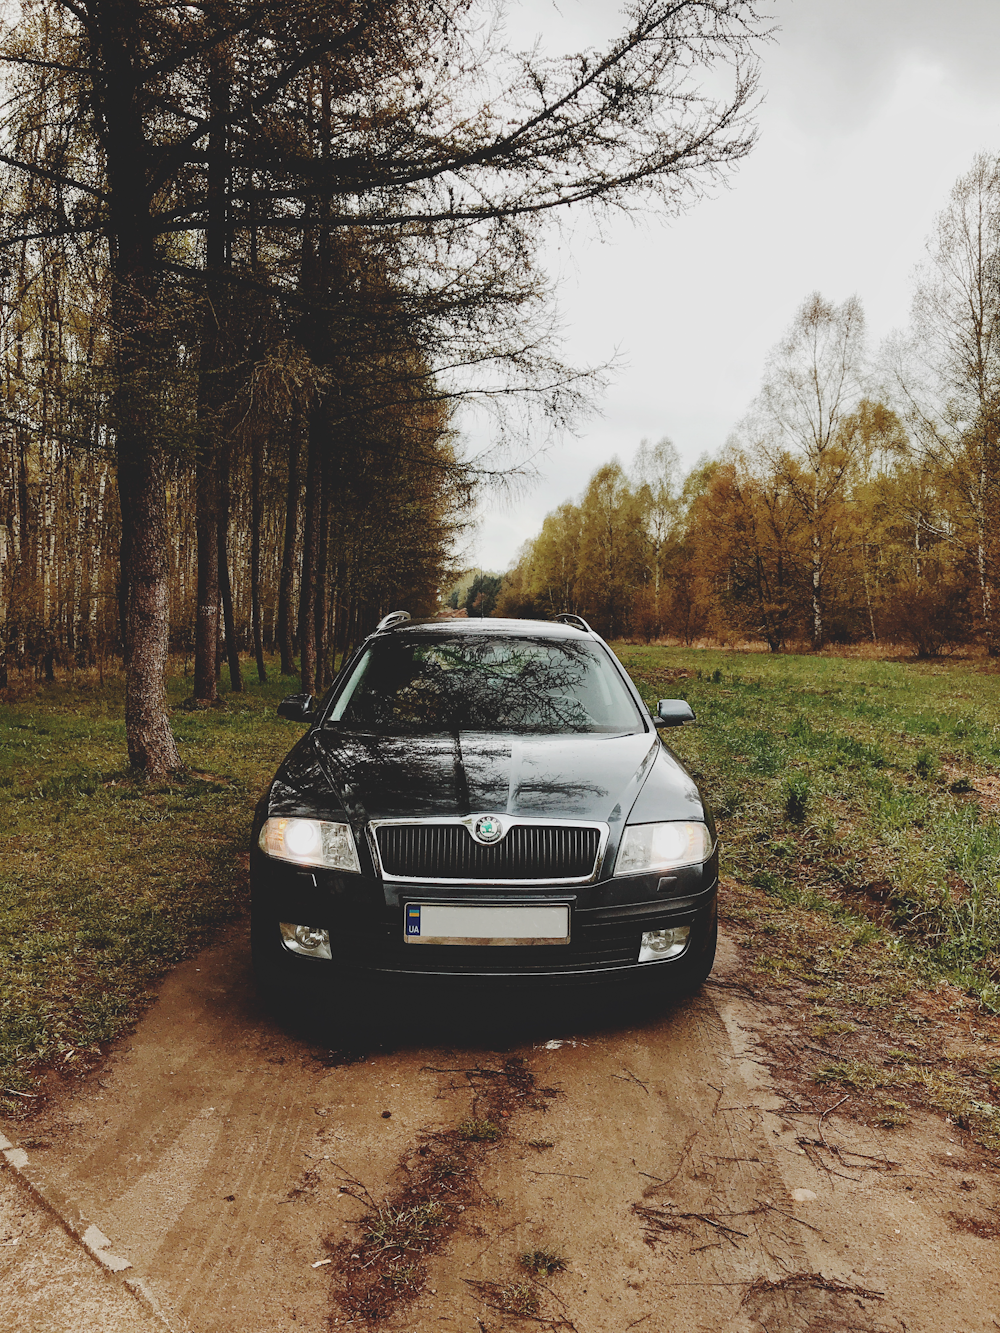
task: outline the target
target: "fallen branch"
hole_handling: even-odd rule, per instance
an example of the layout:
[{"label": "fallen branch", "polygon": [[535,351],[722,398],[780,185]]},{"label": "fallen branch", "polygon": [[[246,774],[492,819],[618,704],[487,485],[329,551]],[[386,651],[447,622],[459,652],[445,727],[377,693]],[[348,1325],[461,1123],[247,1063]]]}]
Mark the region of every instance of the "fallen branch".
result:
[{"label": "fallen branch", "polygon": [[818,1120],[818,1132],[823,1143],[826,1144],[825,1138],[822,1131],[822,1124],[824,1117],[848,1100],[851,1094],[847,1094],[834,1104],[823,1111]]}]

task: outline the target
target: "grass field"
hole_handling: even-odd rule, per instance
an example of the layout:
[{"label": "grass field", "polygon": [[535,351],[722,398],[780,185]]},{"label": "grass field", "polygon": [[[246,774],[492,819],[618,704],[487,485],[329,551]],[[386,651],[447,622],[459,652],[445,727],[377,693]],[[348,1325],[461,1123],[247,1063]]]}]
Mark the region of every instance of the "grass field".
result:
[{"label": "grass field", "polygon": [[[687,697],[700,724],[667,734],[716,805],[723,844],[723,873],[742,893],[729,892],[723,911],[753,928],[768,946],[756,953],[758,970],[794,974],[806,919],[837,927],[826,944],[810,944],[808,977],[866,958],[854,990],[894,969],[896,998],[904,996],[914,977],[951,980],[985,1012],[1000,1011],[1000,831],[1000,677],[979,662],[917,663],[620,646],[619,653],[647,698]],[[146,787],[125,776],[121,683],[61,683],[0,707],[0,1090],[0,1112],[25,1107],[39,1068],[80,1068],[133,1022],[157,976],[245,906],[245,853],[251,811],[256,796],[301,729],[275,717],[275,702],[298,687],[296,678],[275,679],[204,713],[181,709],[191,682],[178,674],[170,683],[173,723],[188,773],[167,785]],[[827,949],[833,964],[816,963],[816,949]]]},{"label": "grass field", "polygon": [[676,694],[691,701],[700,725],[667,735],[704,786],[720,818],[724,874],[762,889],[779,903],[823,909],[876,924],[898,941],[926,973],[946,975],[994,1011],[1000,1004],[1000,676],[980,660],[922,663],[621,647],[621,656],[649,700]]},{"label": "grass field", "polygon": [[297,679],[275,679],[265,687],[250,684],[242,696],[228,695],[225,707],[194,713],[177,707],[190,691],[190,681],[179,675],[169,681],[173,725],[188,771],[179,779],[157,787],[136,783],[126,776],[122,683],[60,683],[0,708],[0,1015],[0,1110],[15,1111],[17,1093],[30,1092],[38,1066],[56,1064],[69,1068],[87,1064],[100,1044],[116,1036],[134,1020],[156,976],[207,937],[212,927],[243,909],[246,889],[245,857],[251,812],[259,792],[302,728],[276,718],[275,702],[298,687]]},{"label": "grass field", "polygon": [[703,784],[719,812],[723,876],[721,913],[741,959],[732,981],[762,1002],[768,1017],[756,1034],[778,1084],[808,1107],[848,1102],[853,1114],[885,1128],[906,1124],[915,1108],[934,1108],[985,1148],[1000,1152],[1000,892],[998,886],[1000,787],[1000,678],[980,662],[917,663],[621,647],[620,651],[647,699],[683,695],[691,701],[700,723],[672,734],[673,743]]}]

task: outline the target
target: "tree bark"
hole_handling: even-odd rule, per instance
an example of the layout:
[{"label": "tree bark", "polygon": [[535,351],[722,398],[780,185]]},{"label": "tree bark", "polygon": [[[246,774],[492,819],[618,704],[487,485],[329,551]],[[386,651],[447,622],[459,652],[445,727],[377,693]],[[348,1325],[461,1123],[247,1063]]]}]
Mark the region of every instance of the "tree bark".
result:
[{"label": "tree bark", "polygon": [[220,278],[228,262],[226,217],[227,129],[224,114],[228,108],[232,65],[222,45],[209,55],[209,100],[216,127],[209,135],[207,180],[206,281],[198,391],[198,449],[196,503],[198,567],[194,681],[194,699],[208,705],[217,699],[216,667],[219,641],[220,567],[219,534],[229,515],[222,512],[219,475],[222,425],[226,399],[227,323],[229,316],[229,294]]},{"label": "tree bark", "polygon": [[228,555],[228,536],[231,501],[230,476],[230,459],[227,450],[220,457],[220,470],[218,544],[218,561],[219,583],[224,620],[226,653],[230,672],[230,687],[232,692],[239,693],[243,691],[243,684],[233,607]]},{"label": "tree bark", "polygon": [[288,452],[288,468],[282,560],[279,582],[276,635],[281,659],[281,675],[293,675],[295,670],[291,607],[298,533],[300,494],[299,464],[301,449],[301,424],[294,421],[289,439]]},{"label": "tree bark", "polygon": [[824,621],[822,599],[822,547],[819,529],[820,509],[820,478],[819,461],[813,467],[813,494],[810,514],[811,540],[811,585],[812,607],[812,648],[817,651],[822,648],[824,635]]},{"label": "tree bark", "polygon": [[819,534],[814,530],[812,537],[811,581],[812,589],[812,645],[815,650],[822,648],[824,637],[824,621],[822,601],[822,560]]},{"label": "tree bark", "polygon": [[134,403],[119,404],[117,427],[118,481],[128,553],[125,719],[129,761],[134,771],[151,779],[161,778],[182,765],[167,717],[164,676],[169,644],[167,565],[167,530],[164,453],[150,430],[145,430],[144,412]]},{"label": "tree bark", "polygon": [[324,691],[330,679],[327,632],[329,592],[329,552],[331,459],[329,446],[323,450],[323,458],[319,471],[320,488],[316,591],[314,608],[316,653],[316,693]]},{"label": "tree bark", "polygon": [[250,536],[251,592],[251,615],[253,644],[259,683],[264,684],[268,680],[264,656],[261,616],[261,530],[263,521],[262,500],[262,459],[263,439],[259,433],[255,433],[252,444],[251,461],[251,531]]},{"label": "tree bark", "polygon": [[129,760],[134,771],[154,780],[181,766],[167,715],[164,677],[169,641],[167,566],[166,461],[153,407],[156,375],[156,337],[160,292],[148,186],[148,145],[144,137],[135,60],[141,45],[138,10],[125,0],[95,1],[91,9],[91,60],[97,68],[96,107],[105,151],[110,201],[108,231],[112,259],[111,318],[115,379],[114,418],[122,524],[122,576],[126,651],[125,722]]},{"label": "tree bark", "polygon": [[194,677],[194,699],[201,704],[211,704],[217,699],[216,662],[219,634],[219,527],[220,523],[217,462],[213,441],[201,443],[196,469],[196,510],[197,578]]},{"label": "tree bark", "polygon": [[995,416],[991,409],[983,426],[983,520],[981,540],[982,549],[981,564],[986,647],[988,656],[993,657],[1000,656],[1000,637],[997,632],[996,615],[996,602],[997,574],[1000,563],[998,559],[998,543],[1000,536],[997,531],[997,525],[1000,520],[1000,449],[997,442],[998,431]]},{"label": "tree bark", "polygon": [[306,484],[306,505],[298,622],[301,688],[304,693],[315,693],[317,688],[316,673],[316,603],[321,493],[323,411],[317,405],[309,415],[308,462]]}]

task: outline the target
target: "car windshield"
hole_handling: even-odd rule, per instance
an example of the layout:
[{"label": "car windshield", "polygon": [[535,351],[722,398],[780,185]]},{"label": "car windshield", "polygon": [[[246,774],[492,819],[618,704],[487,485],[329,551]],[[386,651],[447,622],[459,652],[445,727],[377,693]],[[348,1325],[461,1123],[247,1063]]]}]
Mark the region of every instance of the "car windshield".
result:
[{"label": "car windshield", "polygon": [[375,640],[363,654],[337,698],[327,721],[347,728],[384,733],[424,734],[464,730],[542,733],[636,732],[645,729],[640,712],[608,654],[590,643],[536,638],[437,635],[423,639],[409,635]]}]

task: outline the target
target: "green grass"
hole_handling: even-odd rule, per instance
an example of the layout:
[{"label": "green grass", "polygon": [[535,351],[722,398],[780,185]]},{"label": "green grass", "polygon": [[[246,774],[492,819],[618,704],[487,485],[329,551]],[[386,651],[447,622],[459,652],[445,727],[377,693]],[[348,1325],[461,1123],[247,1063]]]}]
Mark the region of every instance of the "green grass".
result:
[{"label": "green grass", "polygon": [[498,1125],[487,1119],[465,1119],[459,1125],[457,1131],[460,1138],[469,1142],[481,1142],[490,1143],[498,1141],[502,1136],[502,1131]]},{"label": "green grass", "polygon": [[519,1257],[520,1266],[527,1271],[539,1276],[551,1276],[555,1273],[565,1271],[567,1267],[567,1262],[565,1258],[551,1251],[539,1249],[522,1253]]},{"label": "green grass", "polygon": [[245,860],[252,809],[260,791],[302,729],[275,716],[275,702],[298,687],[297,679],[274,676],[266,687],[249,682],[243,695],[224,694],[225,707],[193,713],[176,708],[191,691],[190,678],[175,676],[168,682],[172,721],[186,772],[164,785],[135,784],[126,774],[121,680],[61,682],[0,708],[0,1057],[0,1110],[10,1112],[29,1103],[8,1094],[30,1091],[40,1065],[72,1069],[86,1063],[98,1044],[116,1037],[134,1021],[156,978],[245,905]]},{"label": "green grass", "polygon": [[869,915],[928,976],[945,976],[977,996],[988,1010],[1000,1011],[1000,825],[974,785],[1000,773],[1000,676],[980,660],[925,663],[620,646],[619,653],[649,703],[660,697],[686,697],[698,716],[699,725],[666,733],[669,742],[697,776],[719,816],[724,874],[763,889],[781,904],[823,909],[855,922]]}]

